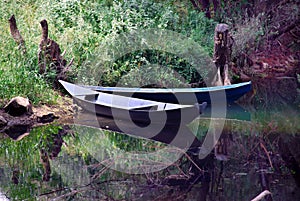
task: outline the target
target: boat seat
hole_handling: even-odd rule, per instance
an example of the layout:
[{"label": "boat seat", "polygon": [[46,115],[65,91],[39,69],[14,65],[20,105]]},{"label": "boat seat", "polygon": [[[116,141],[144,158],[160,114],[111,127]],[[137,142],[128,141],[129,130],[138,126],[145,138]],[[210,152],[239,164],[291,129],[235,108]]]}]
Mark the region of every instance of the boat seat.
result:
[{"label": "boat seat", "polygon": [[129,107],[129,110],[158,110],[158,105],[143,105],[145,106],[141,106]]},{"label": "boat seat", "polygon": [[167,103],[163,104],[159,104],[157,108],[158,111],[162,111],[165,110]]}]

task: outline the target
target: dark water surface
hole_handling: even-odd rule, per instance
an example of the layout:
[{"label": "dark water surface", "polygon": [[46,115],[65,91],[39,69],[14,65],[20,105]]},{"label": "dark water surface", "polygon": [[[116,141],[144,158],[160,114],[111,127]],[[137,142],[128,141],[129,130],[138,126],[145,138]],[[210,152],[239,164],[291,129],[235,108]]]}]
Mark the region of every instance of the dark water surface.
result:
[{"label": "dark water surface", "polygon": [[[251,200],[265,190],[271,191],[271,196],[267,196],[264,200],[300,200],[300,133],[299,108],[286,108],[279,110],[262,110],[246,109],[232,106],[228,109],[225,121],[218,118],[211,119],[209,107],[204,115],[187,126],[175,128],[169,127],[156,130],[155,126],[150,128],[142,125],[132,125],[125,121],[114,121],[84,113],[79,113],[74,120],[74,124],[66,125],[54,124],[36,128],[29,135],[19,141],[14,141],[2,135],[0,139],[0,200],[151,200],[219,200]],[[213,133],[218,146],[214,149],[209,151],[209,146],[198,149],[208,138],[209,131]],[[218,128],[222,131],[219,137]],[[189,145],[194,149],[188,150]]]}]

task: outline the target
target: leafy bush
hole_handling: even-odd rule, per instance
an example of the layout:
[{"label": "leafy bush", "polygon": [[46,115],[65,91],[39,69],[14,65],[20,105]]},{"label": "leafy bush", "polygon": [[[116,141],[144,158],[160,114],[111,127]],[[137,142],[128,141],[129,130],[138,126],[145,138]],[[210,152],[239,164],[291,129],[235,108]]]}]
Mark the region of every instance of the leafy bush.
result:
[{"label": "leafy bush", "polygon": [[218,20],[228,24],[231,28],[231,32],[234,40],[234,44],[233,48],[232,57],[239,60],[242,55],[248,54],[256,50],[261,45],[263,37],[266,33],[267,29],[267,24],[268,20],[264,13],[256,14],[256,10],[258,5],[253,5],[256,4],[252,1],[238,1],[233,0],[222,3],[218,18]]},{"label": "leafy bush", "polygon": [[242,21],[235,25],[236,27],[235,31],[233,32],[233,36],[235,43],[233,50],[233,57],[237,57],[243,53],[249,53],[257,49],[259,45],[261,37],[265,34],[264,27],[263,28],[264,21],[263,16],[260,15],[256,17],[248,17]]},{"label": "leafy bush", "polygon": [[[196,70],[191,67],[192,64],[172,52],[167,52],[160,50],[142,47],[141,49],[136,49],[132,52],[128,52],[127,46],[124,42],[132,43],[136,42],[129,36],[125,34],[128,33],[133,35],[141,30],[157,29],[162,30],[171,30],[195,41],[199,44],[204,51],[204,55],[198,55],[199,58],[207,57],[207,55],[212,55],[213,49],[213,34],[215,22],[204,17],[204,14],[191,10],[183,15],[178,12],[173,1],[155,2],[141,0],[132,1],[114,2],[112,6],[106,7],[106,9],[102,8],[100,12],[94,13],[91,21],[93,27],[98,25],[102,30],[98,30],[98,40],[94,43],[100,46],[89,48],[90,49],[97,49],[86,61],[83,65],[85,67],[80,69],[80,81],[85,83],[87,82],[95,84],[110,85],[114,85],[118,83],[121,78],[131,70],[138,69],[141,65],[158,64],[165,68],[172,68],[170,72],[176,70],[187,84],[195,79]],[[100,83],[97,83],[97,80],[90,80],[96,75],[101,78]],[[125,55],[114,56],[125,51]],[[171,76],[166,74],[165,79],[170,79]],[[176,83],[179,83],[183,80],[177,80]],[[123,42],[119,42],[120,38],[122,38]],[[91,72],[86,76],[87,71]],[[110,52],[105,52],[106,49]],[[150,77],[145,79],[150,80]],[[178,51],[185,51],[183,49]],[[159,78],[161,75],[157,75]]]}]

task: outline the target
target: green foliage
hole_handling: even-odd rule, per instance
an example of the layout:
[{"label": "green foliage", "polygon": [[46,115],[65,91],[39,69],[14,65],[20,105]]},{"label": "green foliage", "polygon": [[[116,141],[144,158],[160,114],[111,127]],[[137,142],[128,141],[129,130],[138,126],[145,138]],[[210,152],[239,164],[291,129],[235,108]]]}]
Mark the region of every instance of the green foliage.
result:
[{"label": "green foliage", "polygon": [[[145,63],[158,64],[174,70],[180,74],[185,80],[185,82],[191,82],[191,75],[196,71],[190,68],[190,63],[181,59],[178,55],[173,55],[168,52],[142,50],[132,52],[119,58],[106,58],[102,46],[104,43],[111,45],[105,47],[117,52],[119,52],[127,45],[123,44],[114,45],[120,34],[133,32],[137,30],[158,29],[167,29],[183,35],[196,41],[208,54],[212,55],[213,43],[213,30],[216,22],[209,20],[201,13],[187,9],[182,12],[182,9],[175,5],[174,1],[170,0],[164,2],[145,0],[131,0],[129,1],[58,1],[45,3],[40,9],[41,14],[51,22],[50,28],[50,32],[55,34],[55,38],[58,42],[66,47],[75,58],[75,72],[79,72],[81,81],[90,83],[91,75],[83,75],[88,67],[87,63],[99,60],[99,54],[102,60],[110,59],[108,63],[95,67],[94,63],[90,70],[95,78],[96,72],[101,78],[101,84],[108,85],[115,85],[123,75]],[[169,75],[164,79],[169,79]],[[189,7],[189,4],[183,6]],[[101,68],[100,70],[94,68]],[[167,60],[172,62],[166,62]]]},{"label": "green foliage", "polygon": [[[36,38],[40,34],[38,28],[37,30],[34,14],[36,8],[34,4],[30,6],[31,1],[23,1],[22,3],[15,1],[5,2],[7,1],[1,1],[0,6],[0,11],[3,15],[0,19],[0,39],[1,43],[0,50],[0,100],[4,102],[15,96],[24,96],[29,98],[34,104],[43,103],[55,103],[57,96],[45,82],[42,76],[38,75],[37,56],[37,50],[38,44]],[[19,30],[25,41],[27,53],[23,56],[18,46],[10,35],[8,20],[12,14],[15,14]]]},{"label": "green foliage", "polygon": [[147,50],[143,51],[136,51],[125,55],[118,59],[112,64],[112,69],[106,70],[106,74],[102,75],[107,79],[100,80],[100,85],[116,85],[116,84],[124,86],[135,87],[145,86],[155,84],[158,86],[169,87],[186,87],[186,82],[190,82],[194,74],[192,73],[197,73],[193,68],[186,60],[179,57],[173,54],[161,51],[155,50]]},{"label": "green foliage", "polygon": [[43,79],[37,72],[28,70],[28,67],[21,64],[17,64],[16,69],[7,69],[1,71],[0,84],[1,89],[0,93],[0,97],[7,100],[15,96],[24,96],[28,98],[35,104],[42,103],[55,103],[57,96],[44,81]]},{"label": "green foliage", "polygon": [[152,141],[139,138],[130,137],[130,136],[114,132],[108,132],[110,133],[106,133],[107,137],[110,139],[112,146],[116,147],[124,151],[129,152],[139,152],[137,153],[146,152],[144,153],[155,151],[163,148],[166,146],[162,143]]},{"label": "green foliage", "polygon": [[[213,30],[216,23],[204,17],[203,13],[190,9],[190,2],[183,2],[179,3],[173,0],[163,1],[141,0],[120,1],[106,0],[77,0],[55,1],[26,0],[21,2],[15,0],[11,1],[1,1],[0,6],[0,11],[3,15],[0,21],[0,41],[6,41],[1,43],[0,52],[0,99],[5,101],[16,95],[27,96],[35,104],[42,103],[55,103],[56,95],[45,81],[53,76],[50,71],[45,77],[38,74],[37,53],[41,29],[39,22],[43,19],[47,19],[49,26],[49,37],[55,40],[60,46],[62,51],[66,50],[65,59],[69,61],[74,58],[72,73],[76,74],[86,70],[86,64],[93,60],[102,43],[113,42],[121,33],[129,33],[136,30],[157,29],[171,30],[195,41],[211,56],[213,48]],[[157,50],[141,50],[133,52],[111,61],[108,65],[101,66],[101,84],[110,85],[115,85],[122,77],[133,69],[137,69],[142,64],[157,64],[172,70],[161,79],[168,80],[175,85],[182,86],[182,82],[187,83],[198,77],[195,69],[191,68],[191,63],[174,54]],[[10,35],[8,20],[13,13],[16,18],[18,27],[25,41],[27,51],[27,55],[21,55],[20,51]],[[171,75],[174,71],[180,75],[175,78]],[[87,75],[83,80],[91,78]],[[113,47],[118,51],[120,47]],[[150,74],[147,79],[151,80]]]},{"label": "green foliage", "polygon": [[25,183],[27,184],[18,185],[10,184],[10,188],[15,190],[11,191],[9,195],[10,199],[15,200],[19,200],[34,201],[37,199],[32,196],[35,188],[37,187],[37,184],[31,183]]},{"label": "green foliage", "polygon": [[294,107],[286,107],[286,106],[282,108],[278,107],[277,109],[276,107],[265,109],[267,108],[259,108],[256,112],[252,114],[253,118],[253,122],[257,125],[257,131],[258,129],[261,134],[267,135],[273,132],[274,133],[282,133],[292,135],[297,135],[300,133],[299,116],[299,110],[298,110]]}]

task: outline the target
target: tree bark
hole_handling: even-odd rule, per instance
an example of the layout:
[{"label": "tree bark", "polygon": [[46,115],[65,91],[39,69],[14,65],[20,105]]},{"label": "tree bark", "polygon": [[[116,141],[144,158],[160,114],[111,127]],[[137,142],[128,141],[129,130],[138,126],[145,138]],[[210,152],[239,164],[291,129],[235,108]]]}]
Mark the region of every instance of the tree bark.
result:
[{"label": "tree bark", "polygon": [[55,71],[56,76],[53,84],[56,89],[59,85],[58,80],[62,79],[63,81],[67,78],[66,74],[69,70],[69,68],[72,64],[73,62],[73,58],[71,61],[68,65],[66,61],[61,53],[61,50],[58,44],[53,40],[48,37],[48,24],[46,20],[45,19],[40,22],[42,29],[42,35],[39,47],[38,57],[39,71],[40,74],[44,74],[46,72],[48,68]]},{"label": "tree bark", "polygon": [[231,83],[229,77],[228,70],[229,72],[229,66],[231,58],[232,47],[233,43],[233,39],[230,34],[229,31],[229,26],[226,24],[218,24],[215,29],[214,44],[214,64],[215,62],[216,69],[214,69],[214,79],[213,77],[212,85],[217,86],[226,85],[230,85]]},{"label": "tree bark", "polygon": [[42,28],[42,36],[41,41],[39,46],[39,50],[38,61],[40,69],[40,73],[43,74],[46,70],[50,63],[53,63],[56,70],[60,70],[65,63],[65,62],[61,55],[61,50],[58,44],[54,41],[49,38],[48,37],[48,24],[46,20],[42,20],[40,23]]}]

